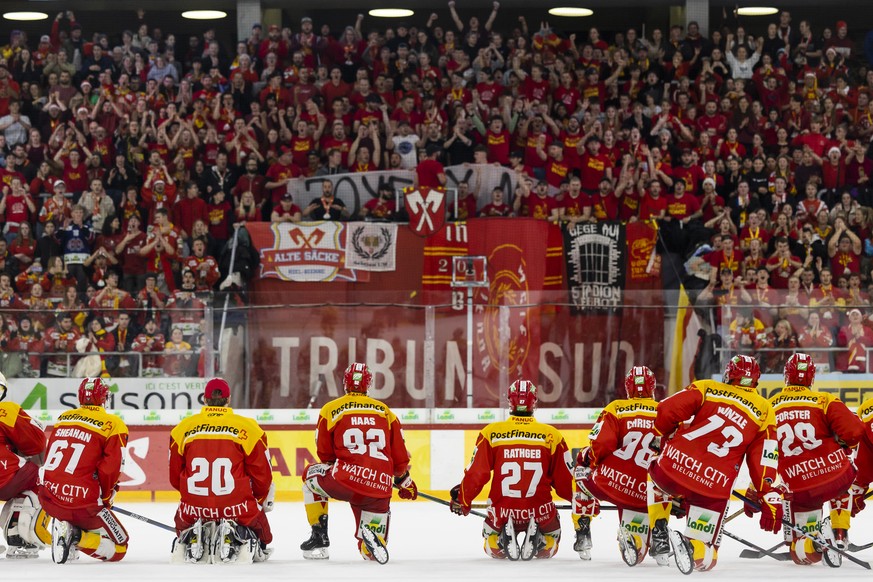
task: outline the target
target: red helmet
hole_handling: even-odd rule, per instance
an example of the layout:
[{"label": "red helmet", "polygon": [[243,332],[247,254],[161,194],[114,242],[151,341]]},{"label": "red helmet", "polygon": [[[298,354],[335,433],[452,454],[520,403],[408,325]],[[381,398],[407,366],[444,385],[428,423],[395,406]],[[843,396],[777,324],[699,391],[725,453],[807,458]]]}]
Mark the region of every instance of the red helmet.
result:
[{"label": "red helmet", "polygon": [[634,366],[627,374],[624,382],[627,398],[652,398],[656,385],[655,375],[647,366]]},{"label": "red helmet", "polygon": [[756,359],[750,356],[744,355],[735,355],[728,363],[725,369],[723,379],[724,383],[754,388],[756,387],[761,373],[759,365]]},{"label": "red helmet", "polygon": [[367,394],[372,382],[373,376],[365,363],[353,363],[344,371],[343,382],[344,388],[346,393],[356,393]]},{"label": "red helmet", "polygon": [[532,382],[525,380],[517,380],[508,388],[508,398],[510,409],[512,413],[520,412],[525,413],[532,413],[536,407],[537,401],[537,388]]},{"label": "red helmet", "polygon": [[109,387],[100,377],[95,378],[86,378],[82,380],[78,389],[78,398],[81,405],[103,406],[109,394]]},{"label": "red helmet", "polygon": [[815,363],[809,355],[804,353],[795,353],[790,357],[785,366],[784,371],[784,379],[785,385],[802,386],[808,387],[812,385],[814,381],[816,368]]}]

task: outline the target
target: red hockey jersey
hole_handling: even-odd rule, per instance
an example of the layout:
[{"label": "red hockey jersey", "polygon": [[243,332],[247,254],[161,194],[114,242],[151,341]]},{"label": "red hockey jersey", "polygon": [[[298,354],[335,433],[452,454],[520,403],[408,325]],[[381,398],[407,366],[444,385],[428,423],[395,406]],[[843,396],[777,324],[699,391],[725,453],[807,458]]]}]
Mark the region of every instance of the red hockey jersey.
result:
[{"label": "red hockey jersey", "polygon": [[385,404],[362,394],[350,393],[328,403],[321,409],[316,432],[316,443],[318,458],[324,463],[333,463],[332,474],[335,479],[350,489],[362,495],[377,498],[388,498],[392,495],[393,478],[404,474],[409,466],[410,457],[404,441],[400,423],[396,416]]},{"label": "red hockey jersey", "polygon": [[853,481],[855,470],[845,450],[836,437],[846,445],[854,447],[862,437],[864,427],[857,417],[834,395],[799,386],[787,386],[770,400],[777,424],[777,436],[779,444],[779,474],[792,492],[823,489],[829,489],[828,485],[835,482],[844,482],[846,490]]},{"label": "red hockey jersey", "polygon": [[44,504],[48,503],[68,509],[82,509],[95,507],[108,503],[118,482],[121,471],[123,448],[127,445],[128,429],[119,417],[106,412],[102,406],[84,405],[76,409],[67,411],[60,415],[48,442],[48,450],[43,468],[45,476],[38,495]]},{"label": "red hockey jersey", "polygon": [[43,427],[29,416],[19,405],[11,402],[0,402],[0,490],[5,486],[25,463],[24,457],[39,454],[45,450],[46,438]]},{"label": "red hockey jersey", "polygon": [[648,468],[654,454],[649,446],[655,434],[655,420],[658,403],[650,398],[622,399],[611,402],[605,407],[589,435],[592,473],[591,478],[598,489],[607,493],[612,501],[622,507],[634,508],[644,511],[647,506],[647,482]]},{"label": "red hockey jersey", "polygon": [[272,470],[266,435],[255,420],[235,414],[231,408],[204,406],[199,413],[185,419],[171,431],[169,473],[171,485],[181,493],[179,513],[192,523],[201,517],[205,521],[227,519],[248,523],[258,515],[272,483]]},{"label": "red hockey jersey", "polygon": [[469,506],[491,478],[489,497],[493,521],[499,526],[511,518],[515,522],[526,522],[534,516],[539,524],[553,517],[555,512],[552,497],[552,488],[561,498],[571,501],[573,496],[572,458],[565,441],[558,429],[538,421],[533,417],[511,416],[507,420],[488,424],[478,435],[472,459],[460,485],[459,502]]},{"label": "red hockey jersey", "polygon": [[754,486],[759,491],[765,490],[764,479],[775,483],[778,461],[775,420],[770,403],[753,388],[735,386],[712,380],[703,380],[692,383],[684,390],[659,403],[655,425],[657,432],[671,438],[663,444],[661,453],[654,463],[685,491],[669,491],[675,495],[693,493],[716,499],[725,499],[729,497],[744,457]]}]

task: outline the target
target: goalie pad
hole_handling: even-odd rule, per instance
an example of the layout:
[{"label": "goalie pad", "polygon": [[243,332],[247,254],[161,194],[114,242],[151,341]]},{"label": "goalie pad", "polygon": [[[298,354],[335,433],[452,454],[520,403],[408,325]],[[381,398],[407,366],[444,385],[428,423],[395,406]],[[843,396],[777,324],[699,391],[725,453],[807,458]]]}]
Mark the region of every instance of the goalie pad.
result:
[{"label": "goalie pad", "polygon": [[717,547],[720,545],[721,531],[724,518],[724,514],[727,507],[727,503],[725,503],[725,507],[721,512],[713,509],[690,504],[688,508],[687,523],[684,534],[687,539],[699,541]]},{"label": "goalie pad", "polygon": [[51,543],[50,518],[41,507],[36,493],[29,491],[25,491],[21,495],[6,502],[0,514],[0,525],[3,529],[5,538],[11,547],[17,536],[24,544],[31,544],[42,550]]}]

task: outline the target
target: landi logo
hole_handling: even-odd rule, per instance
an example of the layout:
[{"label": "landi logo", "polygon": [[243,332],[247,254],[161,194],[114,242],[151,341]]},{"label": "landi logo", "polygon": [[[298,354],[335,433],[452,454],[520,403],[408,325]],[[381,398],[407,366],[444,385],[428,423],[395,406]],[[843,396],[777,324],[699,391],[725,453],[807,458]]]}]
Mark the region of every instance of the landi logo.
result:
[{"label": "landi logo", "polygon": [[702,513],[698,519],[694,521],[689,523],[689,527],[694,530],[697,530],[706,533],[712,533],[714,530],[714,524],[710,523],[712,518],[712,514],[706,513]]},{"label": "landi logo", "polygon": [[558,411],[551,416],[552,420],[569,420],[569,415],[566,411],[562,410]]},{"label": "landi logo", "polygon": [[143,416],[143,420],[147,422],[157,422],[161,420],[161,416],[155,411],[150,411],[149,413]]},{"label": "landi logo", "polygon": [[420,420],[420,417],[418,413],[414,411],[409,411],[402,415],[401,419],[404,421],[411,421]]},{"label": "landi logo", "polygon": [[53,416],[44,410],[37,418],[39,420],[43,422],[50,422],[53,420]]},{"label": "landi logo", "polygon": [[264,411],[263,413],[257,416],[256,415],[256,420],[261,421],[270,421],[274,420],[274,416],[269,412],[271,411]]},{"label": "landi logo", "polygon": [[485,411],[478,415],[477,414],[477,419],[480,420],[484,420],[488,421],[497,419],[496,418],[496,416],[492,410],[485,410]]},{"label": "landi logo", "polygon": [[442,412],[435,418],[439,421],[450,421],[455,419],[455,416],[450,410],[446,410]]},{"label": "landi logo", "polygon": [[311,417],[309,413],[304,411],[301,411],[293,416],[293,420],[295,421],[306,422],[311,420]]}]

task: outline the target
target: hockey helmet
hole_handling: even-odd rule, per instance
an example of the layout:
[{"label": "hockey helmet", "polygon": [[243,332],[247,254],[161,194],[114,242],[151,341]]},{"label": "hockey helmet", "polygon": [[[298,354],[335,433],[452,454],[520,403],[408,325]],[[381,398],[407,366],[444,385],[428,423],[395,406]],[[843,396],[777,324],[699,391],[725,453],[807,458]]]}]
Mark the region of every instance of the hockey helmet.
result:
[{"label": "hockey helmet", "polygon": [[724,383],[728,384],[754,388],[757,387],[758,381],[761,374],[759,364],[755,358],[747,355],[735,355],[728,363],[725,369],[723,379]]},{"label": "hockey helmet", "polygon": [[108,396],[109,388],[107,384],[100,377],[94,378],[86,378],[82,380],[78,389],[78,397],[80,405],[103,406]]},{"label": "hockey helmet", "polygon": [[804,353],[795,353],[790,357],[785,366],[784,371],[784,381],[785,385],[802,386],[808,387],[813,385],[816,369],[815,363],[809,355]]},{"label": "hockey helmet", "polygon": [[652,398],[656,385],[656,381],[654,373],[647,366],[634,366],[628,372],[625,378],[624,384],[627,396],[627,398]]},{"label": "hockey helmet", "polygon": [[373,376],[366,364],[357,362],[349,365],[344,373],[343,382],[344,389],[346,393],[354,393],[367,394],[372,382]]},{"label": "hockey helmet", "polygon": [[531,381],[525,380],[517,380],[508,388],[508,399],[511,413],[532,413],[536,407],[537,401],[537,388]]},{"label": "hockey helmet", "polygon": [[8,384],[7,380],[4,374],[0,372],[0,401],[4,400],[7,392]]}]

